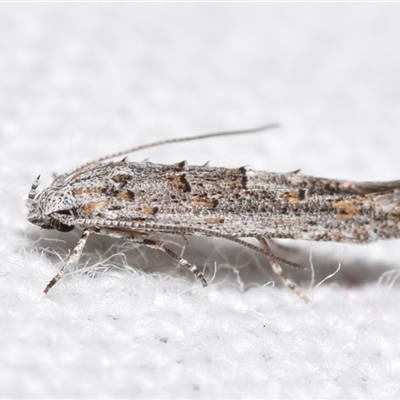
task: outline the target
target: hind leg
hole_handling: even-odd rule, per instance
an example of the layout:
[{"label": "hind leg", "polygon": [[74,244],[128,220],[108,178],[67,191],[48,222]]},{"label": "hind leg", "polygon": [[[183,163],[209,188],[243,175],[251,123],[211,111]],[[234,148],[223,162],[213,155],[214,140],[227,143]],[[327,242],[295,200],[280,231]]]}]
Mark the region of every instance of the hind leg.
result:
[{"label": "hind leg", "polygon": [[311,302],[304,293],[291,279],[286,276],[281,267],[279,263],[281,259],[273,254],[265,238],[261,237],[258,239],[261,245],[266,252],[267,257],[275,274],[279,277],[283,284],[287,287],[304,301],[307,303]]}]

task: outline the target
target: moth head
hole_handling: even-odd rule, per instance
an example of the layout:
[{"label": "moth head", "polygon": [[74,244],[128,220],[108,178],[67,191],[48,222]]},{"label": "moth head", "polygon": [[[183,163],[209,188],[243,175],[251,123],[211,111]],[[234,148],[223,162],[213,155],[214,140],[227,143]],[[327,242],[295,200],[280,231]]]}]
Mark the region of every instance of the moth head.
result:
[{"label": "moth head", "polygon": [[64,232],[68,232],[74,229],[73,211],[75,207],[75,200],[71,192],[66,188],[62,186],[51,186],[40,192],[36,191],[40,180],[40,176],[38,176],[32,185],[27,199],[28,215],[28,221],[44,229],[55,229]]}]

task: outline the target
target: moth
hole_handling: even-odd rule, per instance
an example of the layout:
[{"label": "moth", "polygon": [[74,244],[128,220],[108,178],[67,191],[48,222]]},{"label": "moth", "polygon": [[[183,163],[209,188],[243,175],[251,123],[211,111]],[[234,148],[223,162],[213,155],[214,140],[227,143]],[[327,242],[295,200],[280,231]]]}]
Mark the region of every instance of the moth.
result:
[{"label": "moth", "polygon": [[[383,182],[356,182],[303,176],[297,171],[286,173],[255,171],[244,167],[228,168],[189,165],[184,161],[169,165],[157,164],[149,162],[131,162],[126,158],[110,161],[136,151],[160,145],[222,136],[255,133],[278,126],[273,124],[252,129],[208,134],[190,137],[164,140],[136,147],[94,160],[57,177],[50,186],[38,193],[39,177],[33,182],[27,199],[28,221],[42,228],[68,232],[74,229],[83,230],[82,235],[58,274],[49,282],[44,290],[45,294],[64,276],[67,271],[78,263],[90,234],[105,235],[129,241],[166,253],[182,266],[188,268],[203,285],[207,286],[206,279],[196,266],[173,252],[163,243],[162,234],[207,236],[223,238],[265,255],[272,268],[284,285],[306,302],[308,298],[303,292],[282,270],[282,265],[307,269],[297,263],[279,257],[272,252],[267,240],[280,238],[352,243],[363,243],[400,237],[400,180]],[[258,241],[259,245],[243,240],[251,237]]]}]

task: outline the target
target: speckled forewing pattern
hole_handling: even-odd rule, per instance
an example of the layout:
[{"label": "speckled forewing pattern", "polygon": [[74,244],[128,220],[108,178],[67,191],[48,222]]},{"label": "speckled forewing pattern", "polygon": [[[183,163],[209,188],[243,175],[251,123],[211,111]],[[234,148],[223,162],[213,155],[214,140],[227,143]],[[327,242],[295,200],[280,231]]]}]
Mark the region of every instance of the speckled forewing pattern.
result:
[{"label": "speckled forewing pattern", "polygon": [[234,169],[188,166],[183,162],[171,166],[149,163],[135,163],[122,161],[99,165],[74,174],[60,184],[60,202],[64,201],[61,194],[67,189],[74,199],[73,216],[63,220],[83,228],[87,227],[87,220],[94,226],[109,226],[121,222],[121,226],[129,227],[131,221],[136,229],[142,227],[144,231],[196,234],[203,229],[214,231],[236,237],[252,237],[281,238],[362,243],[381,239],[399,237],[400,229],[400,182],[374,183],[359,183],[302,176],[296,173],[280,174],[247,170],[243,168]]}]

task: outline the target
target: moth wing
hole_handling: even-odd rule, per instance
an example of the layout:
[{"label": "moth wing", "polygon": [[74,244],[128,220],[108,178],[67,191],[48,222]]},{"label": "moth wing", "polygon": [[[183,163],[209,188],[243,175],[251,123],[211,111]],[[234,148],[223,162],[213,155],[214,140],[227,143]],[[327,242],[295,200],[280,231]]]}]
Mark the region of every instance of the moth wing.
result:
[{"label": "moth wing", "polygon": [[400,180],[393,180],[395,181],[377,182],[360,182],[354,184],[354,189],[359,193],[365,194],[369,198],[381,204],[387,211],[391,211],[400,212]]},{"label": "moth wing", "polygon": [[394,192],[397,190],[400,190],[400,180],[393,180],[395,181],[373,182],[354,182],[354,189],[359,193],[364,194],[379,193],[391,191]]}]

